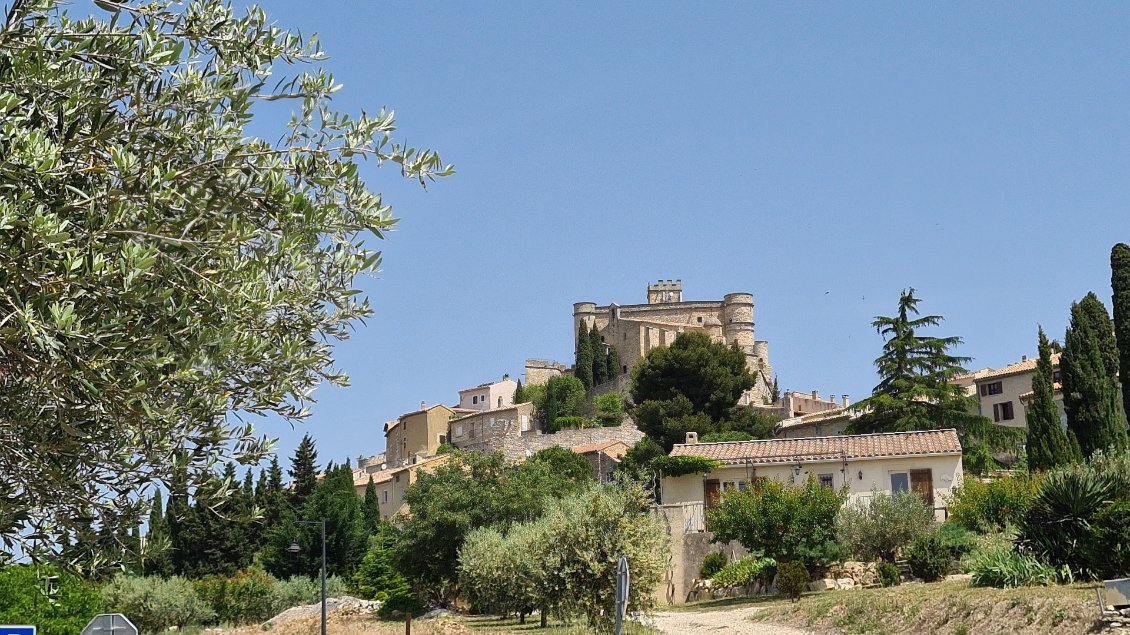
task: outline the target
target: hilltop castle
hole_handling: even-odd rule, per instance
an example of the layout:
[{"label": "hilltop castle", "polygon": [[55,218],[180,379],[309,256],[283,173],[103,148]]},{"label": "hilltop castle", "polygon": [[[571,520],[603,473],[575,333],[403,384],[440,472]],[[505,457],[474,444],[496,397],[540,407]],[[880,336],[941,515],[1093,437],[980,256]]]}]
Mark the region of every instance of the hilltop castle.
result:
[{"label": "hilltop castle", "polygon": [[661,280],[647,286],[647,304],[640,304],[599,306],[591,302],[574,303],[574,342],[581,323],[599,332],[604,343],[617,349],[622,363],[621,372],[626,373],[638,359],[654,348],[670,345],[679,333],[690,331],[704,332],[715,341],[735,345],[744,352],[749,369],[756,379],[756,383],[743,399],[743,403],[761,403],[770,393],[769,383],[774,375],[768,357],[768,342],[755,340],[754,306],[752,293],[729,293],[721,301],[684,301],[681,280]]}]

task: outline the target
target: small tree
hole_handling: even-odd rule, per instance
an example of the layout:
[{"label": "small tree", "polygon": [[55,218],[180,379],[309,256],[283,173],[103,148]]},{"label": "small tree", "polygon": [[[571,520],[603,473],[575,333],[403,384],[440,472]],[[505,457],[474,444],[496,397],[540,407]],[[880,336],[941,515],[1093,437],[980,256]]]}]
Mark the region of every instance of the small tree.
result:
[{"label": "small tree", "polygon": [[529,401],[529,397],[527,396],[527,392],[520,379],[518,380],[512,400],[514,404],[525,403]]},{"label": "small tree", "polygon": [[599,332],[594,324],[592,328],[589,332],[590,348],[592,356],[592,365],[593,385],[598,385],[604,383],[609,377],[607,374],[607,365],[606,361],[607,355],[605,351],[606,347]]},{"label": "small tree", "polygon": [[614,379],[622,374],[621,359],[618,351],[614,345],[610,343],[607,347],[607,352],[605,357],[606,371],[606,375],[608,379]]},{"label": "small tree", "polygon": [[291,469],[287,472],[291,478],[291,506],[297,509],[301,508],[309,497],[316,490],[318,469],[317,460],[317,453],[313,438],[307,433],[303,437],[296,449],[291,462]]},{"label": "small tree", "polygon": [[727,492],[719,503],[707,512],[707,527],[721,543],[736,539],[749,550],[774,559],[779,562],[802,561],[810,568],[820,568],[836,560],[841,554],[841,549],[835,538],[835,523],[837,515],[846,497],[846,491],[821,486],[812,475],[801,485],[787,485],[775,480],[761,481],[745,491]]},{"label": "small tree", "polygon": [[836,518],[836,534],[839,540],[852,555],[868,561],[881,560],[894,563],[897,554],[928,530],[933,522],[933,511],[920,496],[910,492],[898,492],[892,495],[882,492],[873,492],[869,499],[843,505]]},{"label": "small tree", "polygon": [[[1130,245],[1119,243],[1112,248],[1111,256],[1113,321],[1119,358],[1120,377],[1125,378],[1130,377]],[[1122,403],[1124,415],[1130,416],[1130,388],[1122,391]]]},{"label": "small tree", "polygon": [[363,505],[363,513],[365,520],[366,528],[370,534],[376,534],[381,527],[380,506],[375,484],[371,475],[370,475],[365,489]]}]

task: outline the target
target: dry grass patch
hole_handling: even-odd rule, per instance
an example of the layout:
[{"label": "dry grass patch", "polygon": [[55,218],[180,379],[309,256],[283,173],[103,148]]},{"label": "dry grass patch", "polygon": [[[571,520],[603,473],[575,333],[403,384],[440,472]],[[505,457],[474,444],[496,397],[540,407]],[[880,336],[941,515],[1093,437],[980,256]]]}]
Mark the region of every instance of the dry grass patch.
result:
[{"label": "dry grass patch", "polygon": [[[452,617],[424,620],[415,620],[412,625],[412,635],[516,635],[525,633],[543,635],[592,635],[598,631],[578,624],[569,625],[553,622],[545,629],[538,628],[538,617],[527,618],[527,623],[521,626],[516,618],[501,620],[496,617]],[[403,635],[406,629],[403,622],[380,620],[370,616],[335,616],[331,614],[327,622],[327,635]],[[319,633],[320,620],[316,617],[296,620],[265,629],[259,626],[249,626],[224,631],[215,635],[309,635]],[[658,631],[629,622],[624,629],[625,635],[660,635]]]},{"label": "dry grass patch", "polygon": [[835,592],[807,595],[796,603],[767,605],[755,618],[836,633],[880,635],[913,632],[961,635],[978,634],[1082,634],[1096,631],[1099,619],[1093,585],[1079,585],[1009,589],[971,587],[967,581],[951,581],[928,584],[908,584],[897,587]]}]

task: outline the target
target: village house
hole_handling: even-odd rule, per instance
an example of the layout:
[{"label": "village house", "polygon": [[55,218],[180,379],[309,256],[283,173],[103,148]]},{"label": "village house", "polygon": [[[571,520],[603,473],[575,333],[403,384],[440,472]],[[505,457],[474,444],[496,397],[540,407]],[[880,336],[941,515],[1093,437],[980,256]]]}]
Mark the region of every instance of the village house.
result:
[{"label": "village house", "polygon": [[585,458],[589,463],[598,482],[607,483],[611,481],[616,470],[619,466],[622,458],[632,446],[621,440],[612,440],[581,445],[571,448],[572,452]]},{"label": "village house", "polygon": [[435,455],[440,445],[448,442],[449,421],[458,413],[451,408],[440,404],[429,407],[422,401],[420,409],[402,415],[397,419],[384,424],[386,444],[385,454],[387,462],[390,466],[399,467]]},{"label": "village house", "polygon": [[737,542],[719,546],[705,526],[705,511],[722,499],[728,491],[743,491],[761,479],[773,479],[790,484],[802,483],[811,476],[824,486],[838,488],[847,485],[848,501],[866,500],[876,492],[910,491],[919,494],[935,511],[935,519],[942,520],[947,516],[946,497],[961,485],[963,478],[961,448],[955,429],[943,430],[716,443],[697,443],[695,433],[688,433],[688,443],[674,445],[671,456],[698,456],[716,461],[720,466],[708,473],[666,477],[661,480],[662,503],[657,508],[670,532],[670,567],[655,596],[668,603],[684,603],[693,588],[706,553],[722,550],[734,557],[744,557],[747,551]]},{"label": "village house", "polygon": [[381,520],[389,520],[400,514],[407,514],[408,507],[404,500],[405,494],[409,486],[415,483],[421,470],[429,472],[443,464],[450,457],[444,454],[421,459],[414,463],[373,472],[354,470],[354,487],[360,497],[364,495],[371,478],[374,485],[378,499]]},{"label": "village house", "polygon": [[491,452],[501,448],[504,437],[515,436],[533,436],[542,433],[535,424],[533,404],[528,403],[520,403],[493,409],[487,409],[454,419],[449,422],[450,442],[455,448],[485,452]]},{"label": "village house", "polygon": [[518,383],[506,374],[500,381],[484,383],[477,386],[459,391],[459,409],[478,411],[482,411],[507,407],[513,405],[513,398]]},{"label": "village house", "polygon": [[710,443],[698,443],[696,433],[687,433],[687,443],[675,445],[669,456],[697,456],[717,461],[721,466],[706,474],[693,474],[663,478],[660,486],[663,504],[703,504],[708,509],[728,490],[744,490],[757,480],[772,478],[785,483],[802,483],[811,475],[822,485],[835,488],[847,486],[849,499],[864,499],[876,492],[914,491],[937,511],[939,519],[945,516],[945,498],[962,483],[961,447],[955,430],[923,431]]}]

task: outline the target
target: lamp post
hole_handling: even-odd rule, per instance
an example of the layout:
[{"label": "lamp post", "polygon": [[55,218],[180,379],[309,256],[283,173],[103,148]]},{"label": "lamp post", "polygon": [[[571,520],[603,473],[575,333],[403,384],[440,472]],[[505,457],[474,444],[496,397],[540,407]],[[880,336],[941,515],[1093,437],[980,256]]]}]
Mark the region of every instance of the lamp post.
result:
[{"label": "lamp post", "polygon": [[[326,576],[327,572],[326,565],[326,519],[324,517],[319,521],[296,520],[297,524],[306,524],[321,525],[321,545],[322,549],[321,558],[321,635],[326,635],[327,619],[327,597]],[[302,550],[296,538],[288,548],[288,552],[295,554]]]}]

